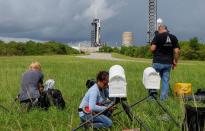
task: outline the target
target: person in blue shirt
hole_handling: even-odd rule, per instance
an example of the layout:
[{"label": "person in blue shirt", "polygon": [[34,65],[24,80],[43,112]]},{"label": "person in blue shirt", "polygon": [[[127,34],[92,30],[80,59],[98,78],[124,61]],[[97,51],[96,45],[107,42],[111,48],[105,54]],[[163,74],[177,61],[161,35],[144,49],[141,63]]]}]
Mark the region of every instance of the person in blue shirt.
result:
[{"label": "person in blue shirt", "polygon": [[[108,86],[109,76],[108,72],[104,71],[100,71],[97,75],[96,80],[97,81],[86,93],[81,102],[78,111],[79,109],[79,114],[81,121],[85,121],[90,119],[93,118],[91,122],[94,128],[100,128],[105,127],[103,128],[108,128],[112,126],[112,121],[108,116],[106,113],[102,114],[96,117],[93,117],[93,115],[106,109],[109,105],[110,104],[104,104],[108,97]],[[112,110],[114,109],[109,109]]]}]

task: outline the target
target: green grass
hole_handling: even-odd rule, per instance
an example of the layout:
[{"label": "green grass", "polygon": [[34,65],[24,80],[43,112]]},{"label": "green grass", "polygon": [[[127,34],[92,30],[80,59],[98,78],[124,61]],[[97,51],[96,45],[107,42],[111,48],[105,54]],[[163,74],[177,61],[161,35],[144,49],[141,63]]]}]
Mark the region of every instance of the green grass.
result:
[{"label": "green grass", "polygon": [[[151,65],[151,60],[146,60],[145,62],[131,61],[110,61],[92,60],[76,58],[72,56],[29,56],[25,57],[0,57],[0,103],[11,110],[14,113],[10,114],[5,112],[0,108],[0,130],[4,131],[17,130],[35,131],[46,130],[64,131],[69,130],[79,125],[79,119],[77,110],[81,100],[86,91],[85,83],[88,78],[95,78],[96,74],[99,70],[108,70],[113,64],[119,64],[123,66],[125,70],[128,86],[127,85],[128,95],[128,102],[131,104],[139,100],[147,95],[147,91],[143,87],[142,81],[143,69]],[[21,113],[17,111],[19,105],[13,101],[18,92],[20,87],[21,74],[26,71],[28,66],[33,60],[39,61],[42,65],[42,69],[44,73],[45,80],[51,78],[56,80],[56,88],[60,89],[66,102],[66,110],[60,111],[55,108],[51,108],[47,111],[44,111],[36,109],[26,113]],[[205,66],[205,62],[190,62],[186,61],[186,63],[180,64],[176,70],[172,71],[170,83],[172,88],[175,82],[190,82],[193,86],[193,92],[200,88],[204,87]],[[152,101],[147,101],[133,108],[133,112],[145,122],[149,126],[152,131],[179,131],[180,129],[176,127],[172,121],[162,121],[157,119],[159,115],[164,114],[162,110]],[[183,102],[170,96],[170,99],[164,103],[174,115],[177,120],[181,123],[183,119]],[[126,128],[139,127],[139,125],[129,121],[128,117],[123,113],[118,116],[112,118],[114,123],[112,131],[119,131]]]}]

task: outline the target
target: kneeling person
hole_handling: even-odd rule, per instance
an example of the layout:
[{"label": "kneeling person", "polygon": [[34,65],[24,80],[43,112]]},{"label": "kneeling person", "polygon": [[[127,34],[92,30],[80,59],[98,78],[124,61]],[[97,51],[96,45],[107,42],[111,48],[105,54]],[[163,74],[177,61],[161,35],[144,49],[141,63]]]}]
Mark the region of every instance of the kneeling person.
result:
[{"label": "kneeling person", "polygon": [[20,92],[18,96],[19,102],[20,100],[21,105],[25,105],[27,106],[22,108],[25,108],[23,109],[28,111],[30,108],[36,106],[40,106],[39,104],[39,100],[41,95],[40,94],[43,90],[43,73],[41,71],[41,66],[39,62],[32,62],[29,67],[29,70],[23,74],[21,82],[21,87]]},{"label": "kneeling person", "polygon": [[[100,71],[97,75],[96,79],[97,81],[97,83],[92,86],[86,93],[79,107],[79,114],[81,121],[85,121],[91,119],[94,115],[95,114],[104,110],[108,107],[103,104],[103,102],[107,99],[108,95],[108,92],[107,92],[109,76],[108,72],[104,71]],[[99,128],[104,127],[108,128],[112,126],[112,122],[110,118],[105,114],[102,114],[98,116],[93,118],[91,122],[92,123],[94,128]]]}]

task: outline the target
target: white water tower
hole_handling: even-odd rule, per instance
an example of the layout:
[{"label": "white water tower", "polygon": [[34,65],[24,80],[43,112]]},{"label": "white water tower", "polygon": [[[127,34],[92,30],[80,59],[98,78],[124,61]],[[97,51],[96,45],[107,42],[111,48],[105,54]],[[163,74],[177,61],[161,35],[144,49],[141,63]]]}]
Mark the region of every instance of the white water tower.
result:
[{"label": "white water tower", "polygon": [[122,37],[122,45],[127,47],[132,46],[133,46],[134,39],[133,38],[133,32],[123,32]]}]

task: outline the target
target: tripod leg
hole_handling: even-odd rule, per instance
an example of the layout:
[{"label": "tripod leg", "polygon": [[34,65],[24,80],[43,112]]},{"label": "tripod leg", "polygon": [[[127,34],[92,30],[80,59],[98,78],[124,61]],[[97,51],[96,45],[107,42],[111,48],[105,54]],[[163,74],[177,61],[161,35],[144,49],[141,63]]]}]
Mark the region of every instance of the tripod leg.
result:
[{"label": "tripod leg", "polygon": [[139,120],[141,119],[135,116],[137,115],[133,115],[130,111],[130,114],[134,120],[135,120],[140,124],[140,128],[144,127],[143,128],[147,131],[150,131],[149,127],[141,120]]},{"label": "tripod leg", "polygon": [[173,121],[177,126],[177,127],[181,127],[180,126],[174,118],[172,114],[168,111],[168,109],[161,104],[157,99],[155,96],[153,96],[155,101],[156,101],[159,106],[161,107],[164,112],[168,114]]},{"label": "tripod leg", "polygon": [[126,102],[121,101],[121,104],[124,111],[128,116],[131,121],[133,121],[131,112],[131,108],[129,106]]},{"label": "tripod leg", "polygon": [[[132,108],[138,104],[142,102],[151,96],[148,96],[144,98],[131,105],[130,108]],[[114,116],[119,115],[121,113],[125,111],[123,110],[122,110],[114,114],[112,115]]]},{"label": "tripod leg", "polygon": [[131,110],[131,107],[126,103],[128,102],[122,101],[121,100],[121,104],[123,108],[123,109],[130,119],[132,122],[133,120],[133,119],[137,121],[139,124],[141,129],[142,126],[145,130],[146,128],[146,131],[149,131],[150,130],[146,124],[141,120],[139,119],[141,118],[139,118],[134,115],[133,114]]}]

